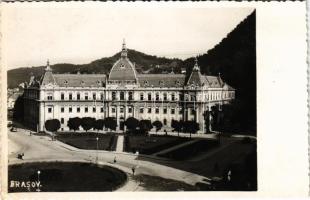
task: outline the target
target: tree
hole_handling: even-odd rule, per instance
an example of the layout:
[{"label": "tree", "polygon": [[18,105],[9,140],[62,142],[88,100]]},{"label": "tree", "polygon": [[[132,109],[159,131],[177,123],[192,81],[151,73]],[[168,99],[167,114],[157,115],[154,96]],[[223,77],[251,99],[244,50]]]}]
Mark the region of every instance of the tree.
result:
[{"label": "tree", "polygon": [[83,117],[81,120],[81,125],[83,129],[87,132],[89,130],[94,127],[95,119],[96,118],[87,117]]},{"label": "tree", "polygon": [[139,120],[133,117],[130,117],[126,119],[125,124],[128,130],[132,132],[136,130],[136,129],[139,125]]},{"label": "tree", "polygon": [[176,130],[178,132],[178,136],[179,136],[179,132],[182,131],[183,121],[172,120],[171,125],[172,129],[173,127],[175,132]]},{"label": "tree", "polygon": [[193,121],[189,121],[189,129],[190,137],[191,139],[191,134],[193,134],[197,133],[197,132],[199,129],[199,124],[197,122]]},{"label": "tree", "polygon": [[189,133],[190,134],[190,138],[191,138],[191,134],[193,134],[197,133],[197,132],[199,129],[199,124],[197,122],[193,121],[184,121],[183,125],[183,129],[185,133]]},{"label": "tree", "polygon": [[59,130],[61,126],[60,121],[57,119],[53,119],[49,120],[46,120],[45,125],[46,130],[52,132],[52,140],[54,140],[54,132],[58,132],[56,131]]},{"label": "tree", "polygon": [[104,123],[106,128],[108,128],[112,130],[116,130],[117,124],[115,117],[108,117],[106,118]]},{"label": "tree", "polygon": [[146,134],[144,133],[148,133],[148,131],[150,131],[153,127],[153,126],[150,120],[142,120],[139,122],[139,126],[141,133]]},{"label": "tree", "polygon": [[183,131],[185,133],[189,133],[190,127],[190,121],[184,121],[182,125]]},{"label": "tree", "polygon": [[103,129],[105,125],[105,120],[103,119],[99,119],[95,121],[94,124],[94,129],[99,130],[97,131],[102,130],[103,130]]},{"label": "tree", "polygon": [[74,130],[74,133],[77,129],[78,131],[81,124],[81,119],[79,117],[75,117],[73,118],[69,118],[68,123],[67,121],[67,126],[68,126],[70,130]]},{"label": "tree", "polygon": [[152,125],[156,127],[156,134],[163,126],[162,122],[158,120],[157,120],[155,121],[154,121]]}]

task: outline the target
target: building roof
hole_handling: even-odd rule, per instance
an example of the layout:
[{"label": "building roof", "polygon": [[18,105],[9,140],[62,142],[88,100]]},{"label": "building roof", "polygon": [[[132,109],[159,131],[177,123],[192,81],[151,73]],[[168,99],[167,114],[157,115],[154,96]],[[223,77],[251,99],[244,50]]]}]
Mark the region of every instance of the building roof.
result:
[{"label": "building roof", "polygon": [[93,87],[104,86],[106,80],[106,76],[103,74],[53,74],[54,77],[57,85],[61,87]]},{"label": "building roof", "polygon": [[204,84],[205,84],[210,88],[216,88],[223,87],[223,82],[221,78],[217,76],[214,76],[202,75],[202,77],[204,80]]},{"label": "building roof", "polygon": [[[43,85],[54,84],[56,83],[53,75],[52,70],[50,67],[49,62],[49,60],[47,60],[47,66],[45,70],[45,72],[40,81],[40,84]],[[30,85],[33,84],[34,78],[32,77],[31,76]]]},{"label": "building roof", "polygon": [[137,76],[139,83],[141,87],[183,87],[185,83],[185,75],[183,74],[138,74]]},{"label": "building roof", "polygon": [[47,71],[42,77],[40,83],[42,85],[47,85],[51,83],[51,84],[55,84],[56,83],[52,72],[51,71]]},{"label": "building roof", "polygon": [[189,78],[187,82],[187,85],[194,85],[201,86],[203,85],[205,80],[203,79],[200,71],[200,66],[199,68],[197,57],[195,59],[195,64],[193,68]]},{"label": "building roof", "polygon": [[205,80],[203,79],[201,74],[200,71],[193,71],[190,76],[187,82],[187,85],[196,85],[201,86],[203,85]]},{"label": "building roof", "polygon": [[[205,86],[209,88],[220,88],[224,87],[234,89],[225,83],[224,83],[220,76],[210,76],[202,75],[199,68],[197,57],[195,60],[195,64],[193,69],[188,79],[186,79],[186,74],[176,74],[172,73],[168,74],[139,74],[137,73],[134,65],[130,61],[127,56],[127,51],[125,41],[124,41],[122,46],[122,50],[120,59],[115,63],[111,69],[108,79],[110,81],[118,83],[125,81],[134,81],[135,83],[139,83],[140,87],[148,88],[151,87],[177,87],[181,88],[187,85],[190,86]],[[53,74],[48,61],[47,66],[45,73],[40,81],[41,85],[46,85],[50,83],[62,87],[100,87],[105,86],[106,78],[105,74]],[[32,83],[36,83],[33,77],[30,82]]]},{"label": "building roof", "polygon": [[109,81],[126,81],[130,80],[131,81],[135,81],[137,72],[136,71],[133,64],[131,63],[127,57],[122,57],[115,63],[111,69],[109,76]]}]

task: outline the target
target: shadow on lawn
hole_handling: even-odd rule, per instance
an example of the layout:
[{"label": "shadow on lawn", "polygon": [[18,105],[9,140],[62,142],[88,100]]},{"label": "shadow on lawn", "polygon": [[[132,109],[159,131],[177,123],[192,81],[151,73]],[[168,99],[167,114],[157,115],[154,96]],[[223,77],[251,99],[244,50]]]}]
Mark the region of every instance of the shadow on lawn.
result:
[{"label": "shadow on lawn", "polygon": [[[220,150],[201,160],[197,161],[184,161],[156,159],[140,155],[135,159],[139,160],[152,162],[178,169],[193,173],[207,177],[212,179],[211,186],[202,183],[198,183],[197,186],[200,190],[207,191],[211,190],[220,191],[257,191],[257,162],[256,141],[251,141],[239,140],[228,145]],[[178,156],[186,152],[179,151]]]}]

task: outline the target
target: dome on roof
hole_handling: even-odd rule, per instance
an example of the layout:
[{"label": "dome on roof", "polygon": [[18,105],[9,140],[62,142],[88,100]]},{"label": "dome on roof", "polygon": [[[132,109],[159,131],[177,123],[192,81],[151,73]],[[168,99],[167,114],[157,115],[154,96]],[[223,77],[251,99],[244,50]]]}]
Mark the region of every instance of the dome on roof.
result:
[{"label": "dome on roof", "polygon": [[126,46],[124,41],[122,48],[121,57],[117,62],[116,60],[116,62],[111,69],[109,76],[109,81],[135,81],[137,80],[135,67],[134,66],[130,61],[127,56],[127,51]]},{"label": "dome on roof", "polygon": [[120,58],[113,66],[110,72],[109,76],[109,80],[112,81],[127,81],[136,80],[136,72],[133,65],[129,60],[128,58]]}]

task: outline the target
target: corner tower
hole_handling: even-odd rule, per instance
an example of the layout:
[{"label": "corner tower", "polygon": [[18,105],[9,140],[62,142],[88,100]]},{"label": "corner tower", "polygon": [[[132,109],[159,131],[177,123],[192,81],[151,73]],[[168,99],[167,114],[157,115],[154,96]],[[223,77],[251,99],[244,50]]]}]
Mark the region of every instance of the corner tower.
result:
[{"label": "corner tower", "polygon": [[45,70],[45,72],[41,79],[40,84],[41,85],[56,84],[55,78],[54,78],[51,67],[50,68],[49,60],[47,60],[47,64]]},{"label": "corner tower", "polygon": [[187,82],[187,85],[196,85],[201,86],[203,85],[203,81],[202,76],[200,70],[200,68],[198,64],[198,60],[196,56],[195,60],[195,64],[193,68],[189,78]]}]

